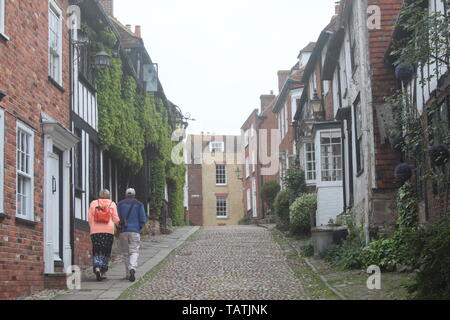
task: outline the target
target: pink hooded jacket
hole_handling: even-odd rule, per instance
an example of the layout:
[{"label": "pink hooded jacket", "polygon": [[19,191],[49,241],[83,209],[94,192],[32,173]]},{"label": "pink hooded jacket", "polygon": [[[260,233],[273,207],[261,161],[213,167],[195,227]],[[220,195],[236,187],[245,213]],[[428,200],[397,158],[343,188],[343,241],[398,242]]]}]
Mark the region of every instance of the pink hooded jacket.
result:
[{"label": "pink hooded jacket", "polygon": [[[88,216],[88,220],[90,228],[90,234],[105,233],[110,234],[114,234],[114,225],[118,225],[120,221],[117,210],[117,206],[112,200],[108,199],[98,199],[100,200],[95,200],[91,202],[89,209]],[[94,218],[94,214],[96,206],[100,206],[105,208],[110,207],[111,211],[111,215],[112,219],[110,219],[109,223],[96,223]]]}]

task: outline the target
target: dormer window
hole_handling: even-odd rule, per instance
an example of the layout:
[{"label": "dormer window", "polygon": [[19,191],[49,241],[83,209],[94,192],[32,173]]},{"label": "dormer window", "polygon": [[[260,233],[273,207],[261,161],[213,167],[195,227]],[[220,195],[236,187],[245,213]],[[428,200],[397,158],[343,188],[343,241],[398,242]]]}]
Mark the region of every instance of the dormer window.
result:
[{"label": "dormer window", "polygon": [[223,153],[225,150],[224,146],[224,142],[215,141],[211,141],[209,145],[210,151],[212,153]]}]

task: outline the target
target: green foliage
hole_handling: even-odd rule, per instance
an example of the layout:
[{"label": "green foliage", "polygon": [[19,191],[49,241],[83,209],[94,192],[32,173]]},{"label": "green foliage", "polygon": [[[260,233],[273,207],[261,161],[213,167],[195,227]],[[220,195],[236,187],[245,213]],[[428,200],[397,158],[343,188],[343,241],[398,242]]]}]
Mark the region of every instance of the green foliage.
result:
[{"label": "green foliage", "polygon": [[247,216],[246,216],[242,218],[241,218],[238,223],[240,225],[249,225],[251,221],[251,218]]},{"label": "green foliage", "polygon": [[390,54],[397,57],[402,61],[414,65],[418,64],[423,65],[428,61],[430,65],[435,64],[438,68],[443,64],[448,64],[448,58],[450,55],[450,50],[447,42],[450,36],[450,30],[448,26],[448,18],[445,13],[438,11],[433,12],[428,11],[428,0],[413,0],[403,7],[396,26],[402,28],[409,36],[394,42],[394,49]]},{"label": "green foliage", "polygon": [[397,227],[398,231],[408,231],[417,229],[419,224],[418,209],[418,201],[412,185],[409,181],[400,188],[398,192],[397,203],[397,207],[399,216],[397,222]]},{"label": "green foliage", "polygon": [[301,194],[306,192],[306,184],[304,170],[297,164],[296,164],[292,166],[286,171],[286,174],[283,180],[284,185],[287,189],[291,190],[294,196],[295,197],[299,197]]},{"label": "green foliage", "polygon": [[276,181],[269,181],[264,184],[261,189],[260,194],[262,199],[266,205],[270,207],[270,209],[273,209],[273,203],[277,195],[280,191],[281,187],[280,186]]},{"label": "green foliage", "polygon": [[[121,57],[111,58],[111,67],[97,72],[96,76],[99,116],[99,135],[102,148],[109,151],[111,155],[125,167],[130,169],[133,173],[137,173],[143,166],[143,153],[146,148],[152,150],[152,158],[150,162],[151,187],[149,191],[150,195],[150,214],[160,215],[166,182],[169,187],[169,207],[174,225],[184,225],[184,185],[185,169],[184,165],[174,165],[171,161],[171,155],[173,144],[171,140],[172,129],[170,124],[167,110],[160,98],[151,93],[140,93],[136,81],[132,76],[125,74]],[[114,33],[105,25],[102,30],[95,32],[84,22],[81,28],[91,41],[91,46],[94,51],[104,50],[111,54],[117,42]]]},{"label": "green foliage", "polygon": [[307,245],[301,247],[300,252],[303,257],[312,257],[314,254],[314,248],[312,244],[311,243]]},{"label": "green foliage", "polygon": [[292,190],[286,189],[279,192],[276,197],[274,201],[274,208],[275,214],[277,218],[277,226],[281,229],[285,229],[289,228],[289,212],[290,206],[293,201],[293,195]]},{"label": "green foliage", "polygon": [[135,108],[137,92],[135,80],[131,77],[123,75],[122,64],[120,58],[113,58],[111,67],[100,71],[97,75],[98,102],[99,116],[99,135],[103,150],[111,151],[111,154],[125,166],[129,168],[135,173],[142,167],[143,163],[142,152],[145,146],[142,132],[136,119],[138,116]]},{"label": "green foliage", "polygon": [[[393,49],[390,54],[396,60],[396,64],[403,63],[413,66],[420,76],[416,79],[418,84],[424,89],[431,80],[437,81],[441,76],[442,67],[449,67],[450,48],[447,41],[450,36],[450,30],[448,22],[448,12],[428,11],[428,0],[411,0],[402,7],[396,27],[400,29],[405,36],[393,42]],[[397,126],[388,134],[403,141],[399,144],[407,160],[412,166],[416,174],[421,180],[430,179],[434,183],[445,183],[446,177],[441,175],[435,170],[427,166],[425,156],[430,145],[450,143],[450,136],[445,119],[441,119],[438,115],[440,109],[437,100],[431,99],[422,114],[418,112],[416,103],[407,90],[395,90],[391,96],[385,98],[386,103],[391,106],[395,120]],[[426,119],[430,125],[425,127]]]},{"label": "green foliage", "polygon": [[371,242],[368,246],[363,249],[361,257],[364,266],[376,265],[380,267],[383,271],[395,271],[397,264],[402,264],[404,260],[401,253],[399,240],[396,238],[388,238]]},{"label": "green foliage", "polygon": [[155,214],[159,216],[161,213],[162,200],[164,199],[165,193],[166,173],[164,160],[157,157],[150,159],[151,184],[151,188],[150,193],[151,193],[150,204],[150,214]]},{"label": "green foliage", "polygon": [[322,253],[322,257],[326,260],[339,267],[345,269],[359,269],[364,265],[361,259],[362,251],[364,247],[364,243],[360,241],[346,241],[341,244],[337,245],[333,245],[328,248]]},{"label": "green foliage", "polygon": [[167,179],[169,188],[169,206],[171,214],[172,220],[173,225],[177,226],[181,226],[185,225],[184,193],[185,177],[186,169],[184,165],[175,165],[170,163],[167,175]]},{"label": "green foliage", "polygon": [[413,265],[419,270],[414,280],[414,284],[410,289],[415,291],[415,298],[420,299],[441,299],[450,300],[450,217],[446,217],[437,223],[426,228],[421,228],[411,236],[409,247],[411,251],[410,254],[413,258]]},{"label": "green foliage", "polygon": [[292,233],[298,235],[309,235],[311,231],[311,225],[312,217],[314,216],[317,209],[317,196],[314,194],[305,194],[294,201],[290,207],[290,216],[289,214],[290,222],[290,228]]}]

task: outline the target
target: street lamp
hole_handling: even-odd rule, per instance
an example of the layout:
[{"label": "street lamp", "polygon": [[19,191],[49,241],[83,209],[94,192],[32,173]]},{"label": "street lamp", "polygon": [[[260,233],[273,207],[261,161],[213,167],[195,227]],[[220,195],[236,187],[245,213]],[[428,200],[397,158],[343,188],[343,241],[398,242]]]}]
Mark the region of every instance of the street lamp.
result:
[{"label": "street lamp", "polygon": [[93,66],[97,69],[104,69],[110,66],[111,62],[111,58],[108,53],[104,52],[106,51],[101,51],[94,56],[93,61]]},{"label": "street lamp", "polygon": [[310,105],[313,112],[315,118],[318,118],[322,116],[322,102],[320,98],[319,98],[316,90],[314,90],[314,94],[312,99],[310,101]]}]

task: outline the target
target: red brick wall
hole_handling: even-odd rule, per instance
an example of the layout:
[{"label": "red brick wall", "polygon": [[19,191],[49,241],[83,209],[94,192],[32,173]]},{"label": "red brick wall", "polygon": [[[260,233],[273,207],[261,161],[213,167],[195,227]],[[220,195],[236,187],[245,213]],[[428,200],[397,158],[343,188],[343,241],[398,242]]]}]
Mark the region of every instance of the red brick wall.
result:
[{"label": "red brick wall", "polygon": [[384,56],[388,47],[394,28],[403,0],[369,0],[367,5],[378,5],[381,9],[381,30],[369,30],[369,47],[370,63],[372,71],[372,93],[374,117],[373,121],[374,125],[376,186],[380,189],[393,189],[397,187],[394,176],[395,166],[400,163],[400,154],[392,149],[389,145],[380,140],[379,130],[377,120],[377,113],[380,106],[384,104],[384,98],[392,93],[392,89],[396,89],[396,81],[393,68],[385,65]]},{"label": "red brick wall", "polygon": [[89,232],[87,232],[75,229],[74,250],[74,264],[78,266],[83,269],[84,268],[92,265],[92,245]]},{"label": "red brick wall", "polygon": [[[63,91],[48,81],[48,0],[37,0],[35,1],[6,1],[6,16],[5,33],[11,41],[0,40],[0,88],[8,94],[1,103],[0,107],[5,109],[5,158],[4,205],[5,211],[11,218],[0,221],[0,298],[12,298],[25,295],[44,286],[43,243],[43,160],[43,141],[40,118],[41,110],[68,127],[69,123],[69,92],[70,88],[69,71],[69,32],[63,20]],[[34,149],[34,210],[36,225],[27,226],[15,221],[16,206],[16,123],[18,119],[35,130]],[[68,0],[58,0],[57,2],[63,12],[67,12]]]}]

